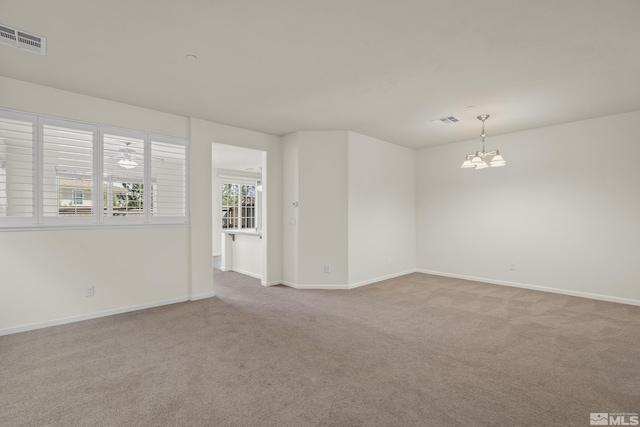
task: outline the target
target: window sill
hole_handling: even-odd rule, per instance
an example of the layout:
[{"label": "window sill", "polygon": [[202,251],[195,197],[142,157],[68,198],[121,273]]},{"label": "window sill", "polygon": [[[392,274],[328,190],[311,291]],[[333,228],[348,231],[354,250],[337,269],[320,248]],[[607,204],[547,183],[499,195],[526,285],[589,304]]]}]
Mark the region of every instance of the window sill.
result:
[{"label": "window sill", "polygon": [[190,224],[186,223],[140,223],[118,224],[103,224],[73,225],[34,225],[24,226],[20,225],[14,226],[0,226],[0,232],[18,232],[41,231],[60,231],[83,230],[94,230],[117,229],[134,229],[157,228],[175,228],[190,227]]}]

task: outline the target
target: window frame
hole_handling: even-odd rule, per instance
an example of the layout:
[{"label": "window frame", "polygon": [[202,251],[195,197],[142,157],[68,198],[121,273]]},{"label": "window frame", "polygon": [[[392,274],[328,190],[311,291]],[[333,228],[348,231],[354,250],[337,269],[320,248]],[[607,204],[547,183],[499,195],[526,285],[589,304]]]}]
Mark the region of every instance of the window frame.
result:
[{"label": "window frame", "polygon": [[[32,215],[27,217],[0,217],[0,231],[34,230],[116,228],[155,226],[190,226],[190,168],[189,149],[190,143],[188,139],[98,124],[0,108],[0,118],[31,123],[32,139],[32,184],[33,202]],[[46,125],[92,132],[92,181],[91,192],[92,216],[44,216],[44,129]],[[144,158],[142,182],[144,186],[143,203],[143,216],[128,216],[108,217],[104,215],[104,185],[105,181],[104,170],[104,134],[142,139],[144,146]],[[152,142],[160,142],[166,144],[178,145],[184,148],[184,199],[184,215],[164,216],[152,216],[152,204],[151,192],[157,191],[157,184],[152,175]],[[85,193],[85,201],[89,200]]]}]

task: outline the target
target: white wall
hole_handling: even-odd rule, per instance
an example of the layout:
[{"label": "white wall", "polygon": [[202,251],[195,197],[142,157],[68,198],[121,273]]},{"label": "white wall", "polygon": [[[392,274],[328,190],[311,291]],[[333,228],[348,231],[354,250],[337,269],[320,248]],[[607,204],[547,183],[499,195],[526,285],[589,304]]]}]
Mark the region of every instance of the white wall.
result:
[{"label": "white wall", "polygon": [[[346,288],[348,280],[348,261],[347,244],[348,238],[347,161],[348,135],[346,131],[320,131],[316,132],[298,132],[283,137],[284,152],[283,163],[285,182],[283,189],[283,266],[284,282],[290,285],[298,287]],[[325,272],[325,266],[329,267],[329,272]],[[298,202],[298,206],[294,207],[293,202]]]},{"label": "white wall", "polygon": [[283,171],[282,200],[283,204],[282,209],[282,278],[285,283],[290,284],[298,284],[298,255],[299,251],[298,246],[298,208],[294,206],[294,202],[298,202],[299,194],[299,188],[298,181],[299,169],[298,160],[299,154],[298,133],[293,133],[283,137],[282,142],[282,153],[283,159],[282,163]]},{"label": "white wall", "polygon": [[[473,141],[424,149],[418,152],[417,198],[418,208],[417,237],[417,267],[422,270],[495,282],[551,289],[570,294],[598,296],[616,301],[640,303],[640,261],[640,200],[638,186],[640,175],[637,160],[640,156],[640,111],[488,138],[488,148],[499,148],[507,161],[507,167],[479,170],[459,169],[464,155],[479,148],[479,141]],[[516,271],[510,271],[510,264],[516,264]]]},{"label": "white wall", "polygon": [[[413,271],[415,264],[415,151],[352,132],[341,131],[305,132],[292,133],[283,138],[283,278],[286,284],[298,287],[337,288],[353,287]],[[330,272],[326,274],[324,266],[329,266]]]},{"label": "white wall", "polygon": [[[186,300],[188,296],[188,227],[170,228],[9,232],[2,233],[0,240],[0,261],[2,273],[0,283],[0,333],[18,331],[57,322],[62,319],[91,317],[98,313],[107,313]],[[94,297],[85,297],[85,286],[94,286],[95,293]]]},{"label": "white wall", "polygon": [[267,239],[267,251],[263,255],[263,266],[266,271],[262,275],[262,282],[266,285],[280,283],[282,272],[281,216],[282,158],[280,137],[219,124],[199,119],[191,118],[191,170],[192,174],[191,187],[192,210],[191,215],[191,281],[193,294],[210,294],[213,290],[213,277],[211,265],[212,252],[212,143],[224,144],[266,151],[266,174],[263,178],[263,201],[265,198],[268,211],[263,214],[263,239]]},{"label": "white wall", "polygon": [[416,171],[415,150],[399,146],[349,131],[348,162],[348,235],[349,285],[355,286],[410,272],[415,268],[416,228]]},{"label": "white wall", "polygon": [[231,243],[232,253],[232,270],[244,274],[257,278],[262,278],[262,240],[259,236],[253,235],[235,234],[235,241]]},{"label": "white wall", "polygon": [[[327,285],[345,285],[348,280],[348,255],[347,251],[348,233],[348,215],[347,160],[348,156],[347,131],[333,132],[301,132],[299,143],[299,243],[299,283],[306,285],[320,284]],[[325,273],[324,265],[330,266],[330,273]]]},{"label": "white wall", "polygon": [[0,76],[0,107],[8,108],[32,113],[41,114],[81,121],[172,136],[183,138],[189,138],[189,120],[184,117],[83,95],[43,86],[33,84]]},{"label": "white wall", "polygon": [[[189,297],[189,227],[176,227],[122,229],[4,232],[0,236],[0,334],[31,328],[71,318],[81,318],[103,313],[184,300]],[[188,119],[180,117],[0,77],[0,107],[157,133],[180,137],[189,137]],[[95,287],[95,297],[84,297],[84,291],[87,284]]]}]

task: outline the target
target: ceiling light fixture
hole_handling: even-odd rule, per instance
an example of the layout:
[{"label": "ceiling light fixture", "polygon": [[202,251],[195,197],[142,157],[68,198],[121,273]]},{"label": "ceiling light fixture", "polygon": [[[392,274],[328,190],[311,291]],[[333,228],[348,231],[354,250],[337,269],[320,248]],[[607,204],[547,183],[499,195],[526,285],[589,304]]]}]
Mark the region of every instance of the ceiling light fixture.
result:
[{"label": "ceiling light fixture", "polygon": [[482,131],[481,135],[482,150],[466,156],[461,168],[470,168],[481,169],[489,167],[498,167],[506,165],[506,162],[500,154],[499,150],[492,150],[487,152],[485,148],[485,140],[486,134],[484,126],[486,120],[491,116],[487,114],[481,114],[477,118],[482,121]]},{"label": "ceiling light fixture", "polygon": [[128,169],[132,169],[138,166],[138,163],[133,159],[137,157],[135,150],[129,148],[130,144],[128,141],[126,144],[126,148],[122,148],[118,150],[118,154],[117,152],[115,157],[121,159],[116,162],[121,168]]}]

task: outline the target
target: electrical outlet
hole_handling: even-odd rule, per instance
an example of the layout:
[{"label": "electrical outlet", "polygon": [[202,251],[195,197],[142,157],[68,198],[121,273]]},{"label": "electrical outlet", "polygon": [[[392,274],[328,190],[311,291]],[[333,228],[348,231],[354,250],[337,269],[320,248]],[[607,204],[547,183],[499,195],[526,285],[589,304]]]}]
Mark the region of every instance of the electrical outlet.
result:
[{"label": "electrical outlet", "polygon": [[516,271],[516,265],[515,263],[511,263],[510,266],[510,271]]},{"label": "electrical outlet", "polygon": [[86,297],[90,297],[94,296],[94,286],[86,286],[85,291],[85,295]]},{"label": "electrical outlet", "polygon": [[326,273],[330,273],[331,271],[331,269],[329,265],[325,265],[324,268],[324,272]]}]

